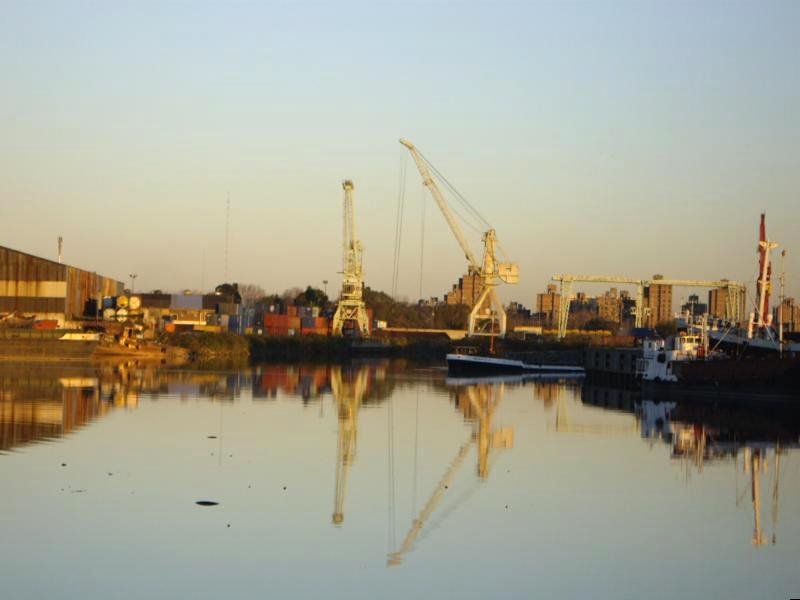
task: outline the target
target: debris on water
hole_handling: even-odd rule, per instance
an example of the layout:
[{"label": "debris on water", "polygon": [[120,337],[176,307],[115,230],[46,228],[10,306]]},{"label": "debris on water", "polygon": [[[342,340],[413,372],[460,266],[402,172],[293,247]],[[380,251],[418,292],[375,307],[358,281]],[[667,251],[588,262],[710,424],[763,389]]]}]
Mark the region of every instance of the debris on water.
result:
[{"label": "debris on water", "polygon": [[443,486],[446,488],[444,489],[449,489],[449,486],[447,485]]},{"label": "debris on water", "polygon": [[81,489],[74,489],[76,490],[71,490],[71,493],[82,493],[86,491],[87,490]]},{"label": "debris on water", "polygon": [[508,509],[508,505],[506,503],[505,508],[506,509]]},{"label": "debris on water", "polygon": [[206,437],[209,439],[217,439],[217,436],[215,435],[210,435]]},{"label": "debris on water", "polygon": [[285,486],[283,486],[283,490],[286,490],[288,488]]},{"label": "debris on water", "polygon": [[229,522],[227,525],[227,528],[230,528],[231,526],[231,525]]},{"label": "debris on water", "polygon": [[113,476],[113,473],[112,472],[108,472],[108,476]]},{"label": "debris on water", "polygon": [[201,501],[196,501],[196,504],[200,506],[215,506],[219,504],[219,503],[215,501],[203,500],[199,500]]},{"label": "debris on water", "polygon": [[67,463],[62,462],[61,465],[62,467],[66,467],[67,465]]}]

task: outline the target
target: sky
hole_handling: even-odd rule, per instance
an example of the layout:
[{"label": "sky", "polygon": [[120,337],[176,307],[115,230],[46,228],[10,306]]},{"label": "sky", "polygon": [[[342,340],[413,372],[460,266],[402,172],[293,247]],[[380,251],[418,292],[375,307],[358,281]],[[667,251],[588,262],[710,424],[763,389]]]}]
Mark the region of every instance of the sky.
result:
[{"label": "sky", "polygon": [[[788,293],[800,297],[800,209],[800,71],[797,67],[800,9],[798,2],[299,2],[0,2],[0,245],[55,259],[58,235],[63,235],[65,262],[127,281],[136,272],[136,290],[208,289],[225,280],[257,284],[270,291],[324,284],[332,294],[340,283],[343,179],[354,180],[357,229],[363,244],[366,283],[375,289],[391,290],[398,202],[404,200],[398,293],[409,298],[442,296],[466,269],[463,256],[398,138],[409,138],[496,230],[507,258],[520,263],[521,281],[500,295],[530,306],[554,273],[582,273],[648,277],[755,280],[758,216],[766,211],[768,235],[786,249]],[[480,233],[465,225],[476,255],[481,253]]]}]

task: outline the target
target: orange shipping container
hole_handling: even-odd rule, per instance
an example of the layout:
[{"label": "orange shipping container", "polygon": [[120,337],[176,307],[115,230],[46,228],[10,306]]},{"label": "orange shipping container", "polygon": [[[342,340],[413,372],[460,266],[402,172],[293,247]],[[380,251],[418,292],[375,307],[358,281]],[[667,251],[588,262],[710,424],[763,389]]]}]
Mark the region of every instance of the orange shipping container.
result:
[{"label": "orange shipping container", "polygon": [[285,315],[276,314],[272,313],[264,314],[264,325],[267,327],[288,327],[288,317]]}]

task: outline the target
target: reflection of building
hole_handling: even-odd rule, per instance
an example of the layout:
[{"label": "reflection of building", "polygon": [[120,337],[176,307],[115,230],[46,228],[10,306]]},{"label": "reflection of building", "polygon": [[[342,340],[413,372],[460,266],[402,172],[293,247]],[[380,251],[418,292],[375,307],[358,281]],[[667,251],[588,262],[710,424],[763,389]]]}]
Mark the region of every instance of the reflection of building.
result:
[{"label": "reflection of building", "polygon": [[95,318],[103,297],[122,294],[123,283],[91,272],[0,246],[0,315],[12,313],[35,317],[35,319],[56,321],[61,328],[72,321],[85,316]]},{"label": "reflection of building", "polygon": [[0,450],[7,450],[17,446],[63,436],[104,415],[115,408],[137,406],[138,395],[118,373],[109,379],[100,378],[94,371],[80,372],[73,376],[58,377],[50,370],[33,367],[8,371],[4,367],[0,375]]}]

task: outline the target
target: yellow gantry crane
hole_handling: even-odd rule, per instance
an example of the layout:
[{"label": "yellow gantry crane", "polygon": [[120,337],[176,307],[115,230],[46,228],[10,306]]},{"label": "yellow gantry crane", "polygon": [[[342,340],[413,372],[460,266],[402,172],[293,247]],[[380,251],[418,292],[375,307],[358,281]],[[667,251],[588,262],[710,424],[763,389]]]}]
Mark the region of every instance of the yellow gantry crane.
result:
[{"label": "yellow gantry crane", "polygon": [[368,315],[363,297],[363,277],[362,260],[363,248],[357,237],[355,224],[353,192],[354,186],[352,180],[345,180],[342,184],[344,192],[343,254],[343,277],[341,294],[332,323],[332,336],[342,336],[346,323],[352,323],[354,332],[362,337],[369,337]]},{"label": "yellow gantry crane", "polygon": [[469,336],[484,335],[504,337],[506,330],[506,314],[494,288],[501,282],[513,284],[519,281],[519,270],[517,264],[508,262],[498,262],[497,257],[497,248],[498,244],[495,230],[490,228],[483,234],[484,252],[482,261],[478,262],[469,245],[452,211],[431,174],[429,168],[430,164],[410,141],[401,138],[399,142],[409,150],[422,177],[423,183],[429,190],[463,252],[468,263],[468,274],[476,275],[482,286],[482,292],[471,309],[468,325]]},{"label": "yellow gantry crane", "polygon": [[343,508],[349,470],[355,459],[358,430],[358,414],[368,386],[368,369],[360,368],[348,376],[343,376],[341,365],[331,369],[331,387],[338,409],[337,457],[334,508],[332,523],[338,525],[344,521],[344,513]]}]

